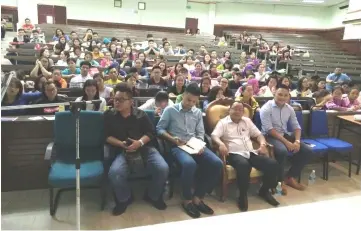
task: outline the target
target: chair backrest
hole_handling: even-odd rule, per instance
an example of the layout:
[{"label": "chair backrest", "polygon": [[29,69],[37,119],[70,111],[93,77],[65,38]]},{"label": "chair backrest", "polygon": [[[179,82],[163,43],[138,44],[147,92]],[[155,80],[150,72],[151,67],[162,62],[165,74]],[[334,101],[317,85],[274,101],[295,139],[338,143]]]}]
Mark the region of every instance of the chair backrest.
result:
[{"label": "chair backrest", "polygon": [[155,110],[144,110],[144,111],[147,115],[153,124],[155,128],[159,120],[159,117],[156,117],[154,111]]},{"label": "chair backrest", "polygon": [[[215,127],[219,120],[225,117],[229,114],[229,109],[233,102],[235,102],[231,99],[227,98],[226,99],[220,100],[216,100],[210,103],[207,108],[206,113],[206,132],[209,134],[213,131]],[[253,114],[252,113],[252,107],[247,104],[243,103],[244,109],[244,116],[250,118],[252,118]]]},{"label": "chair backrest", "polygon": [[[103,113],[94,111],[81,111],[79,115],[79,141],[80,157],[81,161],[94,160],[99,160],[103,158],[103,149],[105,141],[104,132],[104,126]],[[54,131],[54,140],[56,152],[56,158],[65,161],[74,161],[76,157],[76,120],[74,115],[68,111],[63,112],[58,112],[55,114]]]},{"label": "chair backrest", "polygon": [[[295,110],[296,116],[299,124],[301,128],[301,135],[303,138],[304,134],[303,121],[303,117],[302,110]],[[293,129],[291,124],[289,120],[287,124],[287,129],[289,132],[293,132]]]},{"label": "chair backrest", "polygon": [[261,131],[262,131],[262,124],[260,116],[260,111],[256,111],[254,117],[254,122],[257,128]]},{"label": "chair backrest", "polygon": [[311,111],[310,112],[310,121],[309,125],[310,125],[309,131],[309,135],[314,137],[315,136],[328,136],[328,125],[327,114],[325,110],[313,110]]}]

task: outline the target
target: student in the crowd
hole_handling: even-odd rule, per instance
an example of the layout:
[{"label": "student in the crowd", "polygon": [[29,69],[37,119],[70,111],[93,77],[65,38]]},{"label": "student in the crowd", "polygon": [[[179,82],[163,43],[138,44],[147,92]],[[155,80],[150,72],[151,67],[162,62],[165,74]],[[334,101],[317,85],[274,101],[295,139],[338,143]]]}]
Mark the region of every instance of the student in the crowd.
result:
[{"label": "student in the crowd", "polygon": [[223,91],[223,95],[226,97],[233,97],[233,92],[229,89],[228,84],[228,79],[226,78],[222,78],[220,81],[220,87],[221,87]]},{"label": "student in the crowd", "polygon": [[197,80],[201,79],[201,74],[203,70],[202,68],[202,64],[199,62],[198,62],[194,64],[195,68],[195,69],[190,71],[190,74],[192,78],[192,80]]},{"label": "student in the crowd", "polygon": [[44,57],[40,57],[37,61],[36,59],[36,64],[32,71],[31,70],[30,77],[34,78],[38,77],[43,76],[47,78],[49,78],[51,75],[51,67],[49,61],[49,59],[43,56]]},{"label": "student in the crowd", "polygon": [[[287,190],[284,186],[284,184],[301,191],[307,187],[296,181],[305,165],[309,162],[313,155],[312,149],[301,141],[301,128],[298,122],[294,109],[286,103],[289,98],[289,89],[283,85],[279,85],[274,98],[263,105],[260,111],[260,116],[262,124],[262,131],[268,142],[274,146],[274,151],[275,157],[281,167],[277,177],[278,182],[282,182],[282,193],[287,195]],[[286,160],[290,152],[294,153],[291,167],[286,175],[286,179],[284,179],[284,169]],[[287,123],[290,122],[293,132],[288,132]]]},{"label": "student in the crowd", "polygon": [[206,100],[204,100],[203,105],[203,111],[205,112],[207,109],[209,104],[214,101],[217,100],[227,98],[224,95],[223,89],[219,86],[214,86],[210,91],[208,95]]},{"label": "student in the crowd", "polygon": [[174,67],[174,68],[175,69],[171,70],[170,75],[171,79],[174,79],[179,73],[179,71],[182,67],[183,69],[183,64],[181,63],[177,63]]},{"label": "student in the crowd", "polygon": [[133,61],[131,60],[129,60],[129,56],[125,53],[122,54],[122,59],[120,61],[120,68],[122,69],[131,68],[133,65]]},{"label": "student in the crowd", "polygon": [[62,29],[57,28],[55,31],[55,33],[52,39],[54,41],[59,41],[61,37],[65,37],[66,41],[69,41],[70,40],[67,34],[66,36]]},{"label": "student in the crowd", "polygon": [[77,46],[81,46],[82,42],[79,37],[77,33],[78,32],[72,31],[71,30],[70,36],[70,40],[68,42],[69,46],[71,47],[75,45],[76,45],[75,42],[76,41],[78,42]]},{"label": "student in the crowd", "polygon": [[231,59],[231,55],[230,51],[225,51],[223,55],[223,58],[220,59],[221,64],[224,64],[227,60],[231,60],[232,58]]},{"label": "student in the crowd", "polygon": [[[201,78],[200,84],[201,96],[208,96],[210,92],[211,88],[211,78],[208,76],[203,75],[202,80]],[[205,71],[203,74],[206,73]]]},{"label": "student in the crowd", "polygon": [[164,110],[167,106],[171,106],[174,105],[173,101],[169,99],[167,92],[163,91],[159,91],[155,96],[155,97],[148,100],[145,103],[138,107],[139,109],[144,110],[154,110],[155,115],[157,116],[161,116]]},{"label": "student in the crowd", "polygon": [[163,74],[161,74],[164,79],[168,79],[169,78],[168,73],[168,69],[167,65],[165,61],[161,61],[161,63],[160,61],[158,65],[161,69],[161,73]]},{"label": "student in the crowd", "polygon": [[39,76],[41,77],[37,77],[34,82],[34,90],[37,91],[42,92],[44,83],[47,81],[47,78],[43,76]]},{"label": "student in the crowd", "polygon": [[136,57],[133,53],[133,50],[131,46],[127,46],[125,49],[124,53],[127,54],[129,60],[134,61]]},{"label": "student in the crowd", "polygon": [[198,53],[199,56],[203,56],[204,57],[207,53],[208,55],[208,50],[207,52],[205,45],[201,45],[199,50]]},{"label": "student in the crowd", "polygon": [[328,91],[332,91],[333,86],[337,84],[339,84],[343,82],[348,81],[350,82],[351,80],[349,76],[343,73],[341,68],[335,68],[335,69],[334,73],[329,74],[326,79],[326,88]]},{"label": "student in the crowd", "polygon": [[147,69],[143,67],[143,63],[142,62],[139,58],[135,60],[134,64],[134,68],[136,68],[137,72],[143,79],[147,79],[149,78]]},{"label": "student in the crowd", "polygon": [[87,51],[86,53],[85,51],[84,59],[78,59],[76,63],[76,67],[79,67],[81,62],[83,61],[87,61],[90,62],[92,67],[99,67],[100,65],[97,61],[93,59],[93,56],[91,52]]},{"label": "student in the crowd", "polygon": [[149,67],[149,65],[147,61],[146,60],[146,56],[144,52],[140,52],[139,54],[138,52],[138,60],[139,58],[142,62],[142,67],[145,68]]},{"label": "student in the crowd", "polygon": [[183,65],[184,69],[185,68],[189,71],[191,71],[195,69],[194,60],[192,56],[186,56],[186,61]]},{"label": "student in the crowd", "polygon": [[341,86],[334,86],[332,90],[332,100],[326,103],[325,106],[326,108],[330,110],[343,111],[347,111],[348,109],[347,95],[346,97],[343,96],[344,92]]},{"label": "student in the crowd", "polygon": [[242,51],[240,55],[240,60],[239,65],[245,67],[247,63],[248,59],[247,58],[247,53],[244,51]]},{"label": "student in the crowd", "polygon": [[203,59],[203,62],[201,63],[202,65],[202,69],[207,70],[209,70],[209,68],[212,62],[211,57],[209,54],[206,54]]},{"label": "student in the crowd", "polygon": [[109,76],[108,80],[107,80],[103,83],[108,86],[115,86],[117,84],[123,82],[119,79],[119,75],[116,67],[110,67],[108,72]]},{"label": "student in the crowd", "polygon": [[67,60],[69,59],[70,55],[68,51],[62,51],[60,54],[60,58],[55,65],[58,66],[65,66],[67,67],[68,65]]},{"label": "student in the crowd", "polygon": [[80,39],[76,38],[72,41],[71,46],[70,43],[68,43],[70,48],[70,50],[68,51],[74,52],[74,51],[76,47],[80,47],[82,52],[84,51],[84,49],[81,45],[81,43]]},{"label": "student in the crowd", "polygon": [[4,40],[6,32],[6,26],[7,22],[5,18],[1,18],[1,40]]},{"label": "student in the crowd", "polygon": [[69,88],[83,88],[84,82],[90,79],[91,81],[92,79],[92,78],[89,74],[89,70],[91,66],[90,62],[86,61],[82,61],[80,65],[80,74],[76,75],[75,77],[71,78],[69,86]]},{"label": "student in the crowd", "polygon": [[211,64],[210,67],[210,75],[212,79],[215,79],[219,77],[220,76],[217,70],[217,65],[215,64]]},{"label": "student in the crowd", "polygon": [[299,79],[297,85],[297,89],[296,89],[291,92],[291,96],[294,97],[308,97],[312,95],[312,91],[309,88],[309,81],[307,77],[303,77]]},{"label": "student in the crowd", "polygon": [[[220,62],[220,60],[218,58],[217,51],[213,50],[212,49],[210,57],[211,63],[217,64],[217,66]],[[209,70],[209,68],[206,69]],[[206,58],[205,56],[204,59]]]},{"label": "student in the crowd", "polygon": [[70,53],[70,57],[73,58],[77,59],[84,60],[84,56],[85,56],[84,52],[83,52],[81,47],[80,46],[77,46],[73,47],[73,52]]},{"label": "student in the crowd", "polygon": [[[33,102],[33,104],[43,104],[60,103],[65,102],[67,101],[65,97],[58,95],[57,88],[53,81],[51,80],[47,80],[43,85],[43,89],[42,94],[40,98]],[[59,111],[59,105],[54,107],[37,108],[31,109],[31,114],[38,115],[52,115]]]},{"label": "student in the crowd", "polygon": [[[23,85],[20,80],[16,78],[12,78],[6,91],[1,103],[2,106],[10,106],[25,105],[29,104],[29,102],[33,101],[39,98],[42,94],[42,93],[38,91],[25,93],[23,89]],[[15,110],[3,110],[1,113],[2,116],[18,115],[22,115],[27,111],[23,109],[17,109]]]},{"label": "student in the crowd", "polygon": [[76,65],[76,59],[72,58],[68,58],[67,60],[68,68],[64,69],[62,72],[63,77],[66,78],[70,78],[74,77],[79,74],[80,74],[80,67],[79,69]]},{"label": "student in the crowd", "polygon": [[277,69],[286,69],[287,67],[287,62],[290,60],[292,60],[292,57],[290,56],[290,52],[289,50],[286,50],[282,51],[282,54],[279,60],[279,62],[277,66]]},{"label": "student in the crowd", "polygon": [[320,78],[316,81],[315,85],[311,84],[310,85],[311,88],[312,86],[311,90],[313,93],[319,91],[326,89],[326,79],[322,78]]},{"label": "student in the crowd", "polygon": [[85,110],[92,111],[105,111],[106,107],[106,102],[104,98],[99,96],[99,91],[97,83],[97,81],[92,79],[89,79],[85,81],[83,88],[83,96],[79,97],[74,101],[78,102],[83,101],[102,100],[100,104],[86,103],[86,107]]},{"label": "student in the crowd", "polygon": [[349,94],[351,87],[355,86],[354,85],[353,83],[349,81],[344,81],[346,82],[341,83],[341,87],[343,90],[344,96],[347,96]]},{"label": "student in the crowd", "polygon": [[97,73],[95,74],[94,74],[93,78],[97,83],[99,92],[99,96],[105,99],[108,99],[113,97],[114,95],[113,88],[108,86],[105,86],[103,77],[101,73]]},{"label": "student in the crowd", "polygon": [[245,69],[248,70],[256,70],[257,66],[258,67],[260,63],[256,56],[255,52],[251,52],[250,55],[249,60],[248,58],[247,63]]},{"label": "student in the crowd", "polygon": [[104,58],[104,54],[100,52],[98,47],[93,47],[92,51],[93,59],[99,59]]},{"label": "student in the crowd", "polygon": [[138,76],[137,72],[132,72],[128,74],[127,74],[125,78],[125,82],[127,83],[128,87],[129,87],[133,90],[132,91],[134,97],[138,97],[140,96],[140,92],[139,91],[136,87],[136,85],[140,82],[137,77]]},{"label": "student in the crowd", "polygon": [[320,76],[316,75],[313,76],[312,75],[309,81],[309,88],[310,88],[312,92],[316,92],[318,88],[317,85],[318,82],[320,78]]},{"label": "student in the crowd", "polygon": [[34,31],[35,26],[32,24],[30,19],[28,18],[25,19],[25,24],[23,24],[21,28],[27,33],[31,33],[32,31],[33,29]]},{"label": "student in the crowd", "polygon": [[30,43],[45,44],[45,40],[43,38],[39,37],[39,32],[37,30],[33,30],[32,33],[32,38],[30,39]]},{"label": "student in the crowd", "polygon": [[148,47],[145,48],[144,53],[146,56],[150,55],[154,55],[158,56],[160,54],[159,49],[155,47],[154,42],[154,40],[149,40],[148,43]]},{"label": "student in the crowd", "polygon": [[163,89],[163,88],[167,88],[167,81],[162,78],[162,72],[160,67],[158,66],[154,66],[152,69],[150,79],[149,77],[148,82],[147,80],[148,86],[156,86]]},{"label": "student in the crowd", "polygon": [[237,97],[236,96],[236,101],[237,101],[248,104],[251,107],[254,114],[259,108],[259,104],[258,103],[253,96],[254,94],[252,85],[248,84],[244,84],[241,88],[241,95]]},{"label": "student in the crowd", "polygon": [[87,42],[92,40],[93,38],[93,30],[91,29],[87,29],[85,34],[83,38],[83,42]]},{"label": "student in the crowd", "polygon": [[69,44],[68,46],[67,41],[65,37],[63,36],[62,35],[59,39],[58,45],[59,43],[61,47],[61,51],[69,51],[70,49]]},{"label": "student in the crowd", "polygon": [[168,87],[167,92],[170,98],[171,97],[175,97],[179,95],[184,93],[185,89],[185,79],[182,74],[178,74],[175,78],[174,81],[174,85]]},{"label": "student in the crowd", "polygon": [[[250,179],[250,174],[253,167],[263,172],[262,186],[259,191],[259,196],[268,203],[274,206],[278,206],[279,202],[274,198],[270,192],[270,189],[275,188],[277,184],[277,180],[276,178],[280,167],[276,160],[272,159],[266,147],[266,142],[265,138],[255,125],[250,118],[244,117],[244,108],[242,102],[235,102],[230,106],[229,115],[219,121],[212,133],[212,140],[217,144],[219,152],[236,171],[237,175],[237,181],[239,193],[238,206],[241,211],[248,211],[248,199],[247,195]],[[258,149],[254,149],[251,138],[257,138],[257,141],[260,145]]]},{"label": "student in the crowd", "polygon": [[259,82],[263,83],[267,82],[266,81],[269,77],[268,73],[266,72],[266,68],[265,66],[261,64],[260,66],[259,64],[258,70],[259,71],[255,73],[255,77]]},{"label": "student in the crowd", "polygon": [[[183,199],[182,206],[186,213],[193,218],[198,218],[202,213],[211,215],[215,212],[207,205],[203,201],[205,194],[212,191],[214,187],[218,184],[222,173],[223,165],[221,160],[210,150],[206,147],[199,152],[198,155],[191,155],[178,147],[185,144],[193,137],[203,141],[205,133],[204,128],[202,114],[201,110],[194,107],[199,100],[200,90],[196,83],[192,83],[187,86],[181,103],[170,106],[165,109],[157,125],[157,133],[167,141],[171,147],[170,154],[175,158],[182,168],[181,178],[182,186],[182,195]],[[197,169],[197,178],[196,176]]]},{"label": "student in the crowd", "polygon": [[112,43],[111,42],[109,49],[110,54],[111,52],[111,56],[113,60],[119,60],[121,56],[121,52],[118,50],[117,45],[118,44]]},{"label": "student in the crowd", "polygon": [[229,81],[229,89],[234,90],[239,89],[242,85],[245,82],[242,82],[242,73],[240,72],[236,72],[233,79]]},{"label": "student in the crowd", "polygon": [[217,69],[218,71],[229,72],[232,70],[233,66],[233,62],[231,60],[227,60],[222,64],[218,65]]},{"label": "student in the crowd", "polygon": [[61,70],[55,67],[53,70],[52,75],[52,80],[56,87],[59,88],[67,88],[67,82],[63,77],[62,79],[62,74]]},{"label": "student in the crowd", "polygon": [[258,95],[262,97],[273,97],[276,91],[276,89],[278,81],[278,77],[274,75],[272,75],[267,79],[266,84],[266,86],[261,87],[259,92]]},{"label": "student in the crowd", "polygon": [[167,207],[163,200],[162,196],[165,183],[168,177],[169,170],[167,164],[161,155],[153,145],[152,139],[155,139],[155,133],[154,126],[145,112],[137,108],[133,107],[132,91],[127,84],[122,83],[115,86],[114,108],[104,113],[104,123],[106,142],[114,148],[117,154],[110,167],[108,175],[114,193],[114,197],[116,204],[113,210],[113,215],[120,215],[125,212],[127,207],[132,203],[133,199],[132,193],[128,181],[128,159],[136,155],[141,156],[149,173],[151,174],[151,181],[143,198],[154,207],[162,211]]},{"label": "student in the crowd", "polygon": [[185,80],[185,81],[189,81],[191,80],[191,76],[188,70],[189,69],[187,69],[183,67],[179,70],[179,74],[183,76]]},{"label": "student in the crowd", "polygon": [[170,56],[174,55],[174,51],[173,51],[172,47],[171,47],[169,42],[164,42],[163,44],[163,48],[160,49],[160,55],[165,55]]},{"label": "student in the crowd", "polygon": [[13,42],[19,42],[28,43],[30,42],[30,38],[29,36],[25,34],[25,30],[21,28],[19,29],[18,30],[17,37],[15,37],[13,38]]},{"label": "student in the crowd", "polygon": [[106,69],[107,68],[108,68],[114,63],[112,59],[111,54],[109,51],[107,51],[104,53],[104,57],[105,58],[101,59],[100,64],[101,67]]},{"label": "student in the crowd", "polygon": [[351,110],[353,111],[360,110],[361,106],[360,100],[359,102],[358,99],[360,92],[359,88],[353,86],[349,92],[347,97],[345,97],[347,107]]},{"label": "student in the crowd", "polygon": [[186,35],[188,36],[192,36],[193,34],[192,29],[188,28],[186,31]]},{"label": "student in the crowd", "polygon": [[286,86],[290,89],[292,89],[291,82],[291,81],[288,76],[284,76],[280,78],[279,81],[278,85],[282,85],[281,84]]},{"label": "student in the crowd", "polygon": [[222,38],[221,36],[217,45],[219,47],[227,47],[228,45],[226,41],[224,36],[222,36]]},{"label": "student in the crowd", "polygon": [[328,91],[324,89],[323,90],[317,91],[314,93],[313,93],[312,97],[315,98],[316,103],[313,107],[312,110],[327,110],[326,105],[326,103],[330,102],[334,99],[332,99],[332,94]]},{"label": "student in the crowd", "polygon": [[[39,52],[39,57],[45,57],[49,59],[49,63],[51,67],[52,66],[54,65],[54,61],[50,58],[50,52],[48,48],[46,47],[42,48],[41,48]],[[60,55],[60,52],[59,53]]]}]

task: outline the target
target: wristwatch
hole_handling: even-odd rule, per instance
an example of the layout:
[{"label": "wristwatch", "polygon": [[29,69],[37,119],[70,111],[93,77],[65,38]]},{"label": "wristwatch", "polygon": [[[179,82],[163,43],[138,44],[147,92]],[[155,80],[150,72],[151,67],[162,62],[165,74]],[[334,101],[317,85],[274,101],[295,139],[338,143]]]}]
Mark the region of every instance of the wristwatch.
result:
[{"label": "wristwatch", "polygon": [[142,139],[139,139],[140,144],[141,142],[141,147],[144,146],[144,141],[143,143]]}]

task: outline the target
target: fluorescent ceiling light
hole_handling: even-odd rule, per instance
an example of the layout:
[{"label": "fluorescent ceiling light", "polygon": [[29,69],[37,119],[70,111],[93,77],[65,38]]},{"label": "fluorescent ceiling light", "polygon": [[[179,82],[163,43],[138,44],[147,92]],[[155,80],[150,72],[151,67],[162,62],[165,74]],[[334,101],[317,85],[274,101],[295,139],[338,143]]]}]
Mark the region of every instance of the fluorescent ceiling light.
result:
[{"label": "fluorescent ceiling light", "polygon": [[326,1],[322,0],[303,0],[303,3],[323,3]]}]

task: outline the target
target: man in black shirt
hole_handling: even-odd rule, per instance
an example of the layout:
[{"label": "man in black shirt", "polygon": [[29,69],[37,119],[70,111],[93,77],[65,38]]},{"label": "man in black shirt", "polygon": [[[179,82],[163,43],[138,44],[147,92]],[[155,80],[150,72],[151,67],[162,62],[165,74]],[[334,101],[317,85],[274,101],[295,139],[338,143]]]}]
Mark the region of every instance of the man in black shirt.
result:
[{"label": "man in black shirt", "polygon": [[152,69],[151,73],[151,77],[149,78],[147,82],[149,87],[156,86],[163,89],[167,87],[167,83],[162,77],[162,72],[160,67],[158,66],[154,66]]},{"label": "man in black shirt", "polygon": [[132,201],[131,191],[127,181],[128,177],[128,172],[127,157],[133,156],[140,154],[144,161],[147,169],[152,176],[152,180],[144,197],[144,199],[155,207],[160,210],[166,209],[166,205],[162,198],[163,189],[168,176],[169,169],[167,164],[163,158],[151,142],[155,135],[155,129],[153,124],[145,112],[137,108],[132,107],[133,103],[132,96],[132,91],[126,83],[120,83],[114,89],[115,94],[114,99],[114,108],[104,113],[104,125],[106,141],[110,145],[117,150],[117,154],[111,166],[108,174],[115,196],[116,205],[113,211],[113,215],[119,215],[125,212],[126,208]]},{"label": "man in black shirt", "polygon": [[229,82],[229,89],[233,90],[237,90],[238,89],[242,86],[242,81],[241,83],[242,77],[242,73],[240,72],[236,72],[234,75],[234,79]]}]

